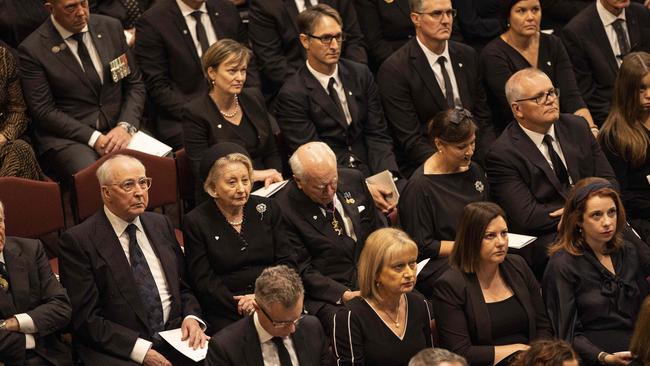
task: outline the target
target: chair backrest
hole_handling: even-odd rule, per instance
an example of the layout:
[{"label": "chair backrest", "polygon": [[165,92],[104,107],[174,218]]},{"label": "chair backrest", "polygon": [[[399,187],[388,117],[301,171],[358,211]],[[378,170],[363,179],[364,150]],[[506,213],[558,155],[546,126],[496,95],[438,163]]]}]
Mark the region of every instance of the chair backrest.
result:
[{"label": "chair backrest", "polygon": [[177,166],[178,184],[179,182],[180,195],[183,200],[187,202],[194,202],[195,192],[195,178],[192,169],[190,160],[186,152],[185,148],[175,151],[175,157]]},{"label": "chair backrest", "polygon": [[112,156],[119,154],[133,156],[142,162],[146,169],[146,174],[153,179],[151,187],[149,191],[149,201],[148,208],[150,209],[177,202],[177,192],[178,188],[176,172],[176,161],[172,158],[160,157],[133,150],[121,150],[104,156],[91,165],[73,175],[74,191],[74,198],[73,203],[75,215],[75,219],[77,223],[81,222],[96,212],[102,205],[100,189],[98,180],[95,173],[101,164]]},{"label": "chair backrest", "polygon": [[4,203],[5,211],[6,235],[33,238],[37,238],[49,233],[65,229],[65,222],[60,189],[58,183],[49,181],[39,181],[13,177],[0,177],[0,200]]}]

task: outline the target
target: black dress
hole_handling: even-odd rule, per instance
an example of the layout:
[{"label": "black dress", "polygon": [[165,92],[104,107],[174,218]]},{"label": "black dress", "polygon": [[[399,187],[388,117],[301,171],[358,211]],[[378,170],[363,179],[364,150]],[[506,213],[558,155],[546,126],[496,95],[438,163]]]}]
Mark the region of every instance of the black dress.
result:
[{"label": "black dress", "polygon": [[[609,136],[602,136],[605,140],[601,142],[601,147],[612,167],[620,186],[621,195],[628,219],[632,225],[642,237],[645,241],[650,243],[650,181],[648,177],[650,176],[650,143],[647,147],[645,160],[639,167],[633,167],[631,163],[621,156],[614,147],[614,143],[605,143]],[[646,134],[650,137],[650,131],[645,129]]]},{"label": "black dress", "polygon": [[629,345],[635,322],[641,303],[649,292],[649,286],[645,276],[650,275],[650,258],[648,247],[636,246],[626,241],[623,247],[611,256],[616,275],[606,269],[588,248],[582,256],[574,256],[564,251],[560,251],[551,257],[547,266],[543,282],[543,292],[550,320],[558,337],[570,342],[579,355],[586,364],[598,364],[597,355],[603,351],[610,353],[628,350]]},{"label": "black dress", "polygon": [[411,358],[422,349],[433,347],[430,326],[431,317],[429,307],[425,299],[417,293],[406,293],[407,313],[406,331],[401,339],[389,328],[365,299],[358,297],[348,302],[345,307],[334,316],[334,352],[338,366],[354,365],[377,366],[406,366]]},{"label": "black dress", "polygon": [[427,297],[431,294],[433,283],[448,267],[447,258],[438,258],[441,240],[454,240],[457,226],[465,205],[472,202],[488,200],[489,196],[488,182],[484,172],[478,164],[472,163],[467,171],[453,174],[424,174],[424,165],[420,166],[413,174],[409,180],[399,200],[398,213],[401,226],[418,245],[418,260],[432,258],[418,276],[417,288]]},{"label": "black dress", "polygon": [[[508,123],[514,119],[505,95],[505,85],[507,81],[515,72],[532,66],[520,53],[501,38],[498,37],[484,47],[480,57],[482,73],[485,81],[488,101],[492,109],[495,128],[499,132],[503,130]],[[580,94],[570,59],[560,39],[556,36],[540,33],[537,68],[547,74],[554,86],[560,89],[560,112],[565,113],[572,113],[586,106]]]},{"label": "black dress", "polygon": [[185,253],[189,277],[192,282],[193,288],[204,312],[204,317],[213,333],[242,317],[237,312],[237,303],[232,296],[254,293],[254,281],[266,267],[283,264],[295,266],[291,244],[286,241],[286,231],[279,207],[274,201],[261,197],[251,196],[245,206],[243,222],[240,234],[229,224],[213,200],[205,201],[185,216],[183,232],[185,245]]}]

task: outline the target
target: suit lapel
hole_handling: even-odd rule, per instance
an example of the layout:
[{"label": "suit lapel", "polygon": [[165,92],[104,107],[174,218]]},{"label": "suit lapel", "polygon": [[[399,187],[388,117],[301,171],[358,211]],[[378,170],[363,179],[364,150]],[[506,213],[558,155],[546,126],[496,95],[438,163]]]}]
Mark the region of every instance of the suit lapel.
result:
[{"label": "suit lapel", "polygon": [[[173,19],[173,25],[178,31],[182,38],[183,42],[187,47],[189,53],[195,62],[197,67],[201,68],[201,62],[199,58],[195,44],[186,22],[181,12],[179,7],[175,3],[170,5],[170,15]],[[217,29],[214,25],[214,21],[210,17],[212,22],[215,30]]]},{"label": "suit lapel", "polygon": [[258,143],[260,143],[267,140],[267,131],[266,127],[268,124],[264,111],[244,92],[240,95],[239,101],[249,120],[253,125],[256,131],[258,139]]},{"label": "suit lapel", "polygon": [[641,51],[637,49],[640,45],[641,29],[637,18],[635,13],[630,11],[626,11],[626,20],[628,33],[630,44],[630,52]]},{"label": "suit lapel", "polygon": [[[554,126],[556,135],[567,167],[568,173],[571,177],[573,182],[576,183],[580,178],[578,162],[578,155],[579,145],[572,142],[568,132],[565,130],[564,125],[560,120]],[[561,191],[563,194],[564,190]]]},{"label": "suit lapel", "polygon": [[313,364],[308,356],[313,354],[312,350],[308,350],[308,345],[305,343],[303,335],[299,326],[291,336],[298,361],[301,366],[309,366]]},{"label": "suit lapel", "polygon": [[420,76],[430,93],[436,103],[441,110],[446,110],[448,107],[444,96],[441,89],[437,83],[435,76],[422,49],[420,47],[415,37],[411,42],[410,47],[410,59],[413,67]]},{"label": "suit lapel", "polygon": [[[343,64],[339,63],[338,66],[339,73],[339,77],[343,86],[344,91],[348,106],[349,111],[351,116],[352,123],[358,122],[359,115],[358,106],[356,100],[357,96],[361,96],[361,92],[357,88],[357,84],[352,82],[352,80],[355,80],[349,72],[349,71]],[[346,125],[346,129],[348,126],[346,120]]]},{"label": "suit lapel", "polygon": [[326,237],[331,237],[333,232],[329,223],[318,205],[312,201],[298,188],[296,183],[293,181],[288,184],[291,184],[289,194],[293,202],[296,205],[295,212],[302,212],[306,215],[305,220],[309,222],[313,227]]},{"label": "suit lapel", "polygon": [[462,275],[465,276],[467,283],[468,299],[474,299],[470,305],[475,319],[476,334],[477,338],[477,343],[482,344],[492,344],[491,321],[487,307],[484,301],[484,299],[476,274],[471,273]]},{"label": "suit lapel", "polygon": [[458,90],[459,95],[461,104],[468,108],[472,105],[471,100],[471,94],[468,88],[470,84],[466,76],[464,68],[466,63],[464,61],[463,56],[457,49],[453,43],[449,42],[448,46],[450,57],[450,59],[456,80],[456,85],[453,86],[459,89]]},{"label": "suit lapel", "polygon": [[285,8],[288,14],[291,21],[291,24],[294,28],[297,34],[299,34],[299,31],[297,23],[297,18],[299,13],[296,5],[294,0],[283,0],[284,4],[284,8]]},{"label": "suit lapel", "polygon": [[249,316],[246,321],[247,321],[247,325],[245,329],[244,342],[245,346],[244,355],[247,362],[244,364],[254,366],[264,366],[264,362],[261,350],[261,346],[257,332],[254,323],[253,316]]},{"label": "suit lapel", "polygon": [[47,23],[47,27],[41,31],[41,35],[43,38],[43,47],[51,52],[53,58],[57,60],[90,89],[94,91],[95,90],[91,85],[89,81],[85,76],[84,71],[72,52],[56,29],[52,23],[51,19],[48,18]]},{"label": "suit lapel", "polygon": [[149,327],[147,314],[146,313],[129,263],[118,239],[104,212],[102,210],[97,218],[95,234],[97,238],[105,238],[97,248],[98,253],[104,260],[110,269],[113,276],[114,280],[123,296],[131,306],[136,314],[147,328]]},{"label": "suit lapel", "polygon": [[28,269],[21,251],[18,246],[13,245],[4,249],[5,260],[10,279],[10,287],[11,295],[13,298],[13,303],[17,312],[23,312],[28,310],[29,306],[29,289],[30,291]]},{"label": "suit lapel", "polygon": [[93,43],[100,57],[103,82],[102,87],[113,81],[109,77],[106,69],[112,59],[111,46],[109,43],[107,30],[100,24],[91,17],[89,23],[89,34],[91,35]]},{"label": "suit lapel", "polygon": [[393,4],[396,4],[399,9],[408,17],[410,18],[410,9],[407,0],[398,0]]},{"label": "suit lapel", "polygon": [[516,273],[517,269],[508,265],[510,262],[505,262],[501,265],[500,265],[505,282],[510,285],[515,296],[526,312],[529,324],[529,336],[532,340],[536,335],[536,315],[533,307],[525,305],[532,304],[529,291],[526,285],[522,281],[522,277]]},{"label": "suit lapel", "polygon": [[207,12],[209,17],[217,39],[227,38],[223,32],[220,26],[220,18],[219,20],[220,14],[219,10],[210,2],[206,2],[206,6]]},{"label": "suit lapel", "polygon": [[348,125],[344,115],[334,103],[333,101],[322,86],[305,65],[300,71],[303,82],[306,87],[312,91],[309,94],[312,101],[321,106],[321,107],[330,117],[338,122],[344,129],[348,129]]},{"label": "suit lapel", "polygon": [[596,42],[595,43],[599,45],[605,45],[603,46],[597,47],[600,52],[602,52],[602,57],[606,60],[611,69],[614,74],[616,74],[618,70],[618,64],[615,56],[610,44],[600,17],[597,12],[595,4],[592,4],[590,9],[591,15],[591,34],[594,38]]}]

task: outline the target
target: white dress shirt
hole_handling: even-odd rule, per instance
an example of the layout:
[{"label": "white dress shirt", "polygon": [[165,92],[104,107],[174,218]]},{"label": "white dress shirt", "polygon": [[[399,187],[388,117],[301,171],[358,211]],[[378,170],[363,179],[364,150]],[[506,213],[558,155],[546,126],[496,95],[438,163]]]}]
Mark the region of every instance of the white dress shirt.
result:
[{"label": "white dress shirt", "polygon": [[[338,212],[341,217],[343,221],[345,231],[347,235],[355,241],[358,241],[356,236],[351,218],[347,215],[343,207],[336,194],[335,193],[333,200],[333,205],[334,209]],[[324,217],[327,215],[325,208],[320,207],[322,213]]]},{"label": "white dress shirt", "polygon": [[441,90],[444,97],[446,94],[446,90],[441,66],[438,62],[438,59],[442,56],[444,56],[446,60],[445,64],[445,68],[449,76],[451,84],[453,88],[453,98],[456,105],[461,100],[460,98],[458,86],[448,48],[448,42],[445,42],[445,47],[442,54],[436,54],[427,47],[416,37],[418,44],[423,51],[428,62],[431,67],[436,79],[437,83]]},{"label": "white dress shirt", "polygon": [[621,14],[617,16],[605,9],[600,0],[596,0],[596,9],[601,21],[602,22],[611,48],[615,56],[619,68],[622,62],[621,51],[616,32],[614,29],[613,24],[617,19],[622,19],[623,21],[622,25],[625,32],[629,42],[629,33],[627,29],[626,18],[625,13],[625,9],[622,10]]},{"label": "white dress shirt", "polygon": [[[306,10],[305,1],[306,0],[295,0],[295,3],[299,13],[305,10]],[[316,5],[318,2],[318,0],[310,0],[311,5]]]},{"label": "white dress shirt", "polygon": [[[520,126],[524,132],[525,132],[545,158],[550,166],[554,170],[553,164],[550,155],[547,145],[543,141],[545,134],[543,134],[527,129],[520,124]],[[567,166],[566,160],[563,154],[562,149],[556,137],[553,124],[547,133],[552,139],[552,146],[556,151],[565,167],[566,171],[569,173]],[[568,178],[570,184],[574,184],[570,175],[568,174]]]},{"label": "white dress shirt", "polygon": [[[279,356],[275,345],[272,340],[273,336],[266,331],[261,325],[259,321],[258,314],[254,312],[253,316],[254,324],[259,338],[264,365],[265,366],[281,366]],[[283,342],[289,354],[293,366],[299,366],[299,363],[292,338],[288,336],[289,337],[283,337]]]},{"label": "white dress shirt", "polygon": [[[18,331],[25,334],[26,349],[35,349],[35,339],[33,334],[39,332],[32,318],[26,313],[21,313],[19,314],[15,314],[14,316],[18,322],[20,330]],[[4,253],[0,251],[0,262],[6,263],[4,257]]]},{"label": "white dress shirt", "polygon": [[195,48],[200,59],[202,55],[202,50],[196,34],[196,19],[190,14],[197,10],[202,12],[201,20],[207,36],[208,44],[211,45],[217,41],[216,33],[212,25],[205,2],[201,5],[199,9],[194,9],[189,6],[180,0],[176,0],[177,5],[179,7],[194,43]]},{"label": "white dress shirt", "polygon": [[308,69],[322,86],[327,94],[329,95],[328,88],[330,78],[334,77],[335,81],[334,88],[337,94],[342,106],[344,113],[345,118],[349,126],[352,122],[352,118],[350,113],[348,104],[344,89],[340,78],[338,72],[338,63],[335,67],[333,74],[329,75],[324,74],[314,69],[307,60],[306,64]]}]

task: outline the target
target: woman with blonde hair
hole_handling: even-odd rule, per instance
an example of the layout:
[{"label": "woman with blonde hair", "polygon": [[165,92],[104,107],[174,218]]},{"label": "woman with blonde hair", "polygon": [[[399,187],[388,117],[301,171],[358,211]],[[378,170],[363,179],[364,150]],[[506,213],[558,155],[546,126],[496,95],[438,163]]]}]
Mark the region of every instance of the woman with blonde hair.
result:
[{"label": "woman with blonde hair", "polygon": [[392,366],[407,365],[410,359],[421,350],[433,345],[430,328],[431,314],[428,303],[421,295],[412,292],[416,282],[417,246],[404,231],[393,228],[382,228],[372,233],[366,241],[358,262],[359,287],[361,296],[347,302],[345,307],[334,316],[334,352],[338,365]]},{"label": "woman with blonde hair", "polygon": [[625,206],[629,221],[646,242],[650,242],[650,183],[649,179],[650,173],[650,54],[645,52],[635,52],[629,54],[623,59],[614,88],[614,92],[610,112],[602,128],[599,141],[615,173],[621,189],[621,197]]},{"label": "woman with blonde hair", "polygon": [[623,205],[617,192],[610,182],[601,178],[585,178],[575,185],[566,200],[557,240],[549,249],[550,259],[543,277],[543,292],[549,317],[557,336],[572,344],[585,365],[625,365],[632,359],[628,348],[634,325],[642,300],[650,290],[646,278],[650,273],[650,249],[645,245],[636,245],[624,240],[623,236],[626,220]]}]

